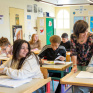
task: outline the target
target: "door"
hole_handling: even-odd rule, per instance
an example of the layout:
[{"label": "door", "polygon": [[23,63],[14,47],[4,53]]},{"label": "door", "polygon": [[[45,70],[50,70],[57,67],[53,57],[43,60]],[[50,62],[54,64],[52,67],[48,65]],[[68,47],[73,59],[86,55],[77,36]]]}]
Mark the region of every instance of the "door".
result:
[{"label": "door", "polygon": [[[22,31],[20,31],[23,39],[24,39],[23,34],[24,36],[24,10],[23,9],[13,8],[9,8],[10,20],[10,29],[11,33],[10,31],[11,37],[11,42],[13,45],[13,33],[14,35],[13,30],[13,26],[20,27],[21,26],[22,27]],[[19,28],[18,27],[18,29],[19,29]]]},{"label": "door", "polygon": [[54,35],[54,19],[52,18],[46,18],[46,44],[49,45],[50,43],[49,39],[50,39],[51,36]]}]

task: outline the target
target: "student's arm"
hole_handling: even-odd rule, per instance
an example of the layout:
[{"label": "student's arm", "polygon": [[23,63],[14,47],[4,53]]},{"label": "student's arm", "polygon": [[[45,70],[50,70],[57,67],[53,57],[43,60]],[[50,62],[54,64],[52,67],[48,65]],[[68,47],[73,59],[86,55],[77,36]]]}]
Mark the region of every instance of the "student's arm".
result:
[{"label": "student's arm", "polygon": [[3,72],[7,73],[5,74],[7,75],[11,77],[11,78],[18,79],[24,79],[29,77],[34,78],[40,78],[41,74],[40,76],[41,72],[40,74],[40,67],[37,62],[37,60],[33,57],[35,56],[31,57],[31,56],[25,60],[23,66],[22,65],[21,69],[14,69],[6,67],[5,67]]},{"label": "student's arm", "polygon": [[38,48],[40,51],[41,47],[41,41],[39,39],[39,43]]},{"label": "student's arm", "polygon": [[76,72],[77,70],[77,55],[76,46],[76,42],[77,42],[75,37],[74,37],[72,33],[71,38],[70,47],[70,51],[71,59],[73,63],[73,66],[72,71]]}]

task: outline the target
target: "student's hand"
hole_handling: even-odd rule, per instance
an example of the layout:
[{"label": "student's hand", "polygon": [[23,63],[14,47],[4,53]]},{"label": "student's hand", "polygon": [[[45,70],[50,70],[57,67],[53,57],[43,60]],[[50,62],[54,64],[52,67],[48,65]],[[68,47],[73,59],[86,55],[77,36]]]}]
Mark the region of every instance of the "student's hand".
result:
[{"label": "student's hand", "polygon": [[59,59],[62,61],[66,60],[65,59],[64,55],[63,57],[62,55]]},{"label": "student's hand", "polygon": [[44,59],[41,59],[42,64],[44,64]]},{"label": "student's hand", "polygon": [[9,57],[9,58],[13,55],[8,54],[7,57]]},{"label": "student's hand", "polygon": [[78,68],[77,70],[77,65],[73,66],[73,67],[71,71],[75,73],[76,71],[77,73]]},{"label": "student's hand", "polygon": [[4,68],[0,68],[0,73],[3,73]]}]

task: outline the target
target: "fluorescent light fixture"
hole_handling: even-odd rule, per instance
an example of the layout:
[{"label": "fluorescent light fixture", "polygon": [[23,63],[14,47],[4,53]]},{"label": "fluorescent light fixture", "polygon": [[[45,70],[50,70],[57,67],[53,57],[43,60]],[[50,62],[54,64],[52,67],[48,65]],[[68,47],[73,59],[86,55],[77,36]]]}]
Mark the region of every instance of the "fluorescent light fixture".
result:
[{"label": "fluorescent light fixture", "polygon": [[93,0],[86,0],[88,1],[92,3],[93,3]]}]

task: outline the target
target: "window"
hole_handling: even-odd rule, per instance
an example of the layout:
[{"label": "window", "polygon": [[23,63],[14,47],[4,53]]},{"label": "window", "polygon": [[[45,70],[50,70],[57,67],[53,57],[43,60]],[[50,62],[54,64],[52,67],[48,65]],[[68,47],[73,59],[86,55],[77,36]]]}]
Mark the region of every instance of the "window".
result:
[{"label": "window", "polygon": [[69,29],[70,25],[69,22],[70,24],[69,19],[69,12],[67,10],[63,9],[59,11],[57,15],[57,28],[60,29]]}]

